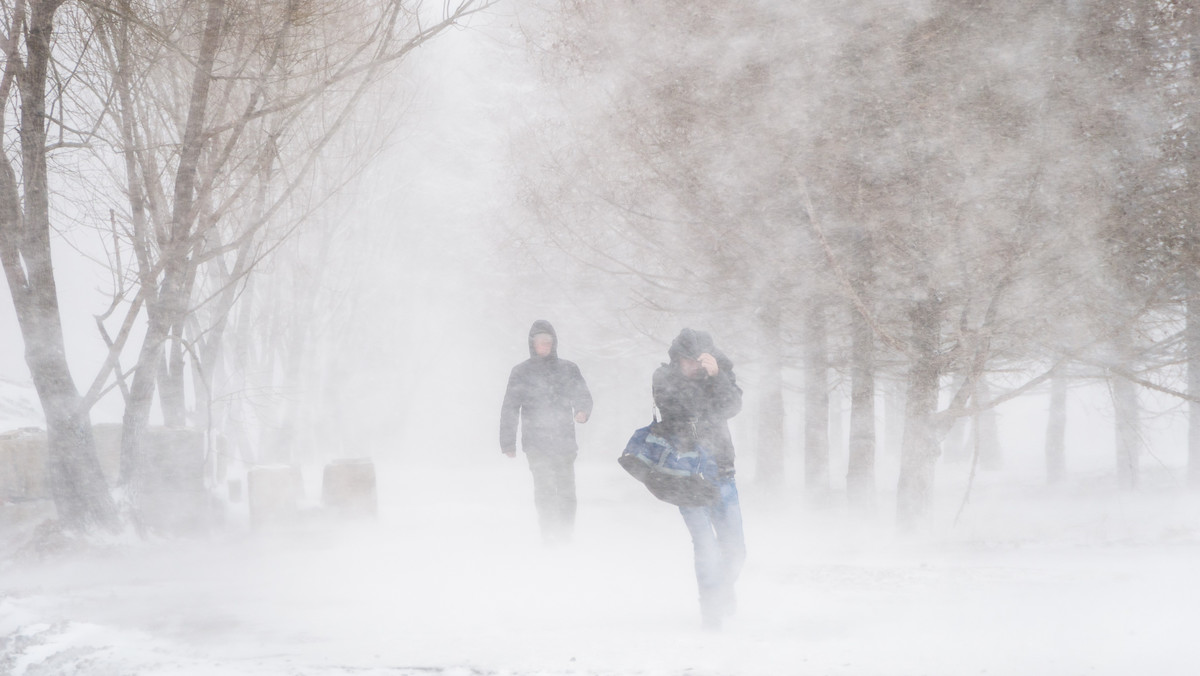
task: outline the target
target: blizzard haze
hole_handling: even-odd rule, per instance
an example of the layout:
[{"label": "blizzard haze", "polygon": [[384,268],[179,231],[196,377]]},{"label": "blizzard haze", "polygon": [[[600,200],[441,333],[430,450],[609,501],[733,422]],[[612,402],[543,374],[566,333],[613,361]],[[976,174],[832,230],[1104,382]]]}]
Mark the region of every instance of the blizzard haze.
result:
[{"label": "blizzard haze", "polygon": [[[1189,485],[1187,293],[1174,277],[1194,231],[1181,198],[1162,209],[1156,187],[1190,174],[1167,162],[1171,128],[1189,133],[1199,113],[1171,108],[1173,45],[1136,52],[1136,26],[1200,36],[1191,7],[1163,1],[1156,12],[1121,2],[973,9],[942,2],[753,2],[743,6],[704,0],[638,9],[638,3],[502,2],[435,37],[398,63],[360,103],[349,133],[330,144],[321,179],[339,190],[304,204],[305,219],[249,277],[229,340],[240,346],[216,380],[209,435],[211,522],[189,533],[64,534],[53,527],[53,502],[0,499],[0,674],[590,676],[1193,674],[1200,658],[1193,636],[1200,620],[1200,495]],[[718,633],[701,629],[690,537],[676,508],[656,500],[615,462],[630,434],[652,418],[650,378],[683,326],[707,330],[733,361],[746,406],[731,422],[748,551],[735,614]],[[555,325],[560,356],[579,365],[596,403],[591,420],[578,426],[578,516],[572,543],[549,547],[540,540],[527,460],[502,456],[496,436],[508,371],[528,356],[527,331],[538,318]],[[84,389],[107,354],[95,326],[113,284],[106,231],[87,226],[89,206],[61,207],[53,244],[70,369]],[[908,388],[922,347],[916,319],[932,299],[940,303],[933,404],[963,414],[935,443],[923,512],[908,522],[900,504]],[[7,286],[0,285],[0,431],[44,426]],[[853,379],[864,351],[861,329],[874,336],[873,489],[864,500],[851,496]],[[378,515],[344,519],[321,507],[322,469],[331,460],[370,457],[377,473]],[[244,492],[252,467],[298,465],[305,488],[295,520],[254,530]],[[1133,373],[1136,481],[1129,480],[1118,380]],[[1056,414],[1063,420],[1063,475],[1048,481],[1047,432]],[[91,410],[93,423],[120,423],[124,404],[115,388]],[[1113,28],[1146,69],[1130,75],[1104,29]],[[1052,404],[1052,368],[1070,383],[1061,415]],[[983,383],[967,405],[953,398],[969,373]],[[972,416],[970,406],[1018,389],[1021,394]],[[827,395],[827,416],[811,422],[815,390]],[[825,470],[812,479],[813,449],[823,443]],[[55,199],[68,201],[74,178],[56,184]],[[1188,225],[1162,224],[1168,211]]]}]

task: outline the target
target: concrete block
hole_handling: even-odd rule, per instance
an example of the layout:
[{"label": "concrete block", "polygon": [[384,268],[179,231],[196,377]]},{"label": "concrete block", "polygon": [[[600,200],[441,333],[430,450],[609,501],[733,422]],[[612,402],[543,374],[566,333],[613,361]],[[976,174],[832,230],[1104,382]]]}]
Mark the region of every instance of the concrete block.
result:
[{"label": "concrete block", "polygon": [[[201,430],[150,427],[144,437],[145,469],[137,494],[138,511],[145,527],[158,532],[176,532],[194,530],[206,526],[212,515],[212,500],[205,486],[205,437]],[[27,428],[0,434],[0,501],[21,501],[50,499],[46,432],[39,429]],[[118,424],[93,425],[93,436],[100,467],[109,486],[115,486],[119,476],[122,426]]]},{"label": "concrete block", "polygon": [[375,516],[377,512],[377,501],[376,478],[373,461],[369,458],[337,459],[325,466],[322,479],[322,505],[347,516]]},{"label": "concrete block", "polygon": [[240,503],[242,499],[242,481],[239,479],[231,479],[233,478],[227,480],[227,494],[228,498],[231,503]]},{"label": "concrete block", "polygon": [[252,528],[257,530],[271,525],[294,521],[298,513],[299,502],[303,497],[303,481],[299,466],[289,465],[263,465],[252,468],[248,473],[248,503]]},{"label": "concrete block", "polygon": [[46,431],[36,428],[23,428],[0,435],[0,500],[22,501],[46,499],[50,497],[50,489],[48,475],[48,452]]}]

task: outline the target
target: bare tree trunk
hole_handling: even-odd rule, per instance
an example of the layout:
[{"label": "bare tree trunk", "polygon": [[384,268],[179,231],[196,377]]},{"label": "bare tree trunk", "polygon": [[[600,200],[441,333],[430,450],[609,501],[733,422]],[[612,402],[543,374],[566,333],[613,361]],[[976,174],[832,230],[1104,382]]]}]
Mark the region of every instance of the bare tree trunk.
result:
[{"label": "bare tree trunk", "polygon": [[[971,462],[975,455],[974,433],[975,417],[961,416],[955,419],[942,442],[942,453],[946,463],[964,463]],[[951,382],[950,387],[951,391],[957,392],[964,384],[966,380],[966,374],[958,373],[950,377]]]},{"label": "bare tree trunk", "polygon": [[1182,260],[1186,301],[1185,345],[1187,365],[1187,390],[1192,399],[1188,403],[1188,479],[1191,487],[1200,488],[1200,400],[1200,336],[1200,235],[1197,231],[1197,195],[1200,190],[1200,175],[1195,171],[1200,162],[1200,153],[1195,140],[1200,127],[1197,117],[1198,107],[1195,101],[1195,88],[1200,82],[1200,60],[1195,52],[1200,35],[1200,13],[1193,7],[1181,17],[1179,29],[1187,38],[1183,42],[1190,53],[1189,66],[1190,84],[1180,90],[1188,100],[1187,129],[1183,137],[1188,139],[1186,154],[1188,186],[1186,192],[1190,197],[1188,202],[1191,227],[1183,243],[1184,254]]},{"label": "bare tree trunk", "polygon": [[163,342],[167,332],[161,326],[162,320],[151,314],[149,318],[147,332],[141,349],[126,403],[122,421],[122,435],[119,483],[131,498],[136,494],[143,474],[142,439],[148,426],[158,367],[162,359]]},{"label": "bare tree trunk", "polygon": [[[6,154],[0,164],[0,254],[25,347],[25,356],[47,423],[50,487],[61,522],[69,528],[84,529],[93,526],[115,529],[118,521],[116,509],[96,457],[90,420],[67,363],[50,246],[50,226],[46,152],[46,85],[54,16],[61,2],[57,0],[34,0],[29,3],[28,25],[25,37],[26,61],[14,77],[21,94],[19,134],[22,153],[21,176],[24,188],[24,211],[15,173]],[[13,50],[5,67],[5,87],[0,102],[6,102],[14,70]]]},{"label": "bare tree trunk", "polygon": [[[1110,377],[1115,417],[1116,455],[1118,484],[1124,489],[1133,489],[1138,481],[1139,465],[1140,415],[1135,384],[1126,378],[1114,373]],[[1115,340],[1115,358],[1121,370],[1128,372],[1135,372],[1132,356],[1132,339],[1128,328],[1119,333]]]},{"label": "bare tree trunk", "polygon": [[[979,447],[979,466],[984,469],[999,469],[1003,464],[1003,460],[999,438],[997,422],[997,415],[995,407],[990,407],[976,414],[973,424],[977,426],[976,434],[978,439]],[[975,384],[975,395],[973,399],[976,403],[990,401],[991,397],[986,377],[980,375]]]},{"label": "bare tree trunk", "polygon": [[[160,370],[158,387],[165,425],[169,427],[178,428],[186,427],[188,423],[188,414],[185,379],[187,359],[189,355],[188,340],[186,328],[190,313],[188,307],[184,304],[171,328],[169,341],[166,345],[166,359],[165,369]],[[182,296],[185,302],[191,297],[195,285],[197,270],[196,265],[189,265],[186,272],[185,291]]]},{"label": "bare tree trunk", "polygon": [[1192,398],[1188,404],[1188,473],[1190,485],[1200,488],[1200,401],[1195,400],[1200,397],[1200,271],[1192,269],[1186,272],[1188,285],[1188,298],[1186,304],[1186,324],[1185,333],[1188,387],[1188,393]]},{"label": "bare tree trunk", "polygon": [[[159,289],[147,301],[148,327],[136,368],[123,420],[120,481],[127,491],[136,494],[142,471],[142,439],[149,422],[152,399],[166,343],[173,326],[180,326],[186,313],[190,295],[189,272],[182,266],[191,264],[188,257],[173,253],[162,256],[167,263],[163,271],[161,284],[156,284],[151,271],[144,269],[142,285]],[[190,248],[191,223],[196,219],[193,211],[199,158],[204,141],[202,134],[213,67],[223,28],[224,0],[208,0],[206,22],[193,77],[186,123],[176,173],[170,232],[162,245],[164,249]]]},{"label": "bare tree trunk", "polygon": [[884,409],[884,452],[890,457],[897,457],[901,455],[902,442],[905,425],[906,393],[907,387],[904,382],[897,378],[888,378],[883,381]]},{"label": "bare tree trunk", "polygon": [[762,361],[760,391],[761,389],[760,409],[758,413],[758,442],[756,450],[756,482],[770,492],[778,492],[783,485],[784,469],[783,436],[784,425],[783,380],[782,376],[783,362],[780,308],[776,302],[770,300],[759,315]]},{"label": "bare tree trunk", "polygon": [[805,340],[805,424],[804,429],[805,451],[805,484],[808,491],[823,492],[829,489],[829,394],[827,340],[824,310],[819,301],[810,300],[810,304],[805,316],[806,335]]},{"label": "bare tree trunk", "polygon": [[169,338],[165,345],[163,359],[160,364],[157,387],[165,426],[179,428],[187,426],[187,411],[184,380],[185,358],[183,328],[181,324],[175,324],[169,333]]},{"label": "bare tree trunk", "polygon": [[941,318],[941,307],[931,292],[929,298],[918,301],[911,313],[913,355],[909,375],[906,412],[897,498],[897,521],[902,530],[912,530],[924,518],[930,508],[936,463],[941,451],[933,419],[938,401],[940,374],[938,358]]},{"label": "bare tree trunk", "polygon": [[851,316],[852,345],[851,362],[851,399],[849,453],[847,475],[847,497],[852,506],[860,508],[870,507],[873,503],[875,488],[875,384],[874,343],[871,326],[857,310],[852,309]]},{"label": "bare tree trunk", "polygon": [[[845,452],[847,435],[846,428],[847,423],[846,419],[848,410],[840,385],[840,378],[832,378],[829,387],[829,414],[828,429],[829,451],[829,462],[831,466],[839,460]],[[834,375],[827,371],[827,378]]]},{"label": "bare tree trunk", "polygon": [[1047,482],[1053,484],[1062,481],[1065,477],[1065,434],[1066,424],[1067,378],[1063,373],[1055,373],[1051,381],[1051,389],[1045,447],[1047,474]]}]

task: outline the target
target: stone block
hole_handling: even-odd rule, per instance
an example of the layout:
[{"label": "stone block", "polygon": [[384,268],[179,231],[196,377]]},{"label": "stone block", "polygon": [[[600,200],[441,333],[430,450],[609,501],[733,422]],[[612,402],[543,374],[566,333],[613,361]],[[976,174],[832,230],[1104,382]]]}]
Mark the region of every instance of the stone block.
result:
[{"label": "stone block", "polygon": [[299,503],[303,496],[303,481],[299,466],[291,465],[262,465],[252,468],[248,473],[248,502],[251,525],[255,530],[272,525],[294,521],[298,513]]},{"label": "stone block", "polygon": [[[201,430],[150,427],[144,437],[145,469],[137,494],[138,511],[144,526],[155,531],[175,532],[193,530],[203,527],[209,522],[212,511],[212,500],[205,486],[205,436]],[[49,482],[47,438],[44,430],[27,428],[0,435],[0,499],[11,502],[51,498]],[[118,424],[93,425],[93,437],[98,460],[105,479],[110,487],[116,485],[119,475],[122,426]]]},{"label": "stone block", "polygon": [[377,511],[377,501],[376,478],[373,461],[369,458],[336,459],[325,466],[322,479],[322,504],[326,507],[348,516],[375,516]]},{"label": "stone block", "polygon": [[46,499],[50,497],[50,489],[48,475],[48,453],[46,431],[36,428],[23,428],[0,435],[0,500],[20,501]]},{"label": "stone block", "polygon": [[242,499],[242,481],[239,479],[227,479],[227,494],[228,498],[231,503],[240,503]]}]

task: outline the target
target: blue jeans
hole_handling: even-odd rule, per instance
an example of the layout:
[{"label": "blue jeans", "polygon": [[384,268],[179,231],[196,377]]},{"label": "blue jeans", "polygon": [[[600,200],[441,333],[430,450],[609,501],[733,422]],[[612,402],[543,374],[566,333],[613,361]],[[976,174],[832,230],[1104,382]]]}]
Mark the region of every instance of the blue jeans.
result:
[{"label": "blue jeans", "polygon": [[744,533],[737,490],[734,479],[730,477],[719,482],[720,498],[715,504],[702,507],[680,507],[680,511],[691,535],[694,548],[695,565],[702,615],[707,619],[715,620],[732,613],[735,607],[734,585],[742,567],[745,557]]}]

